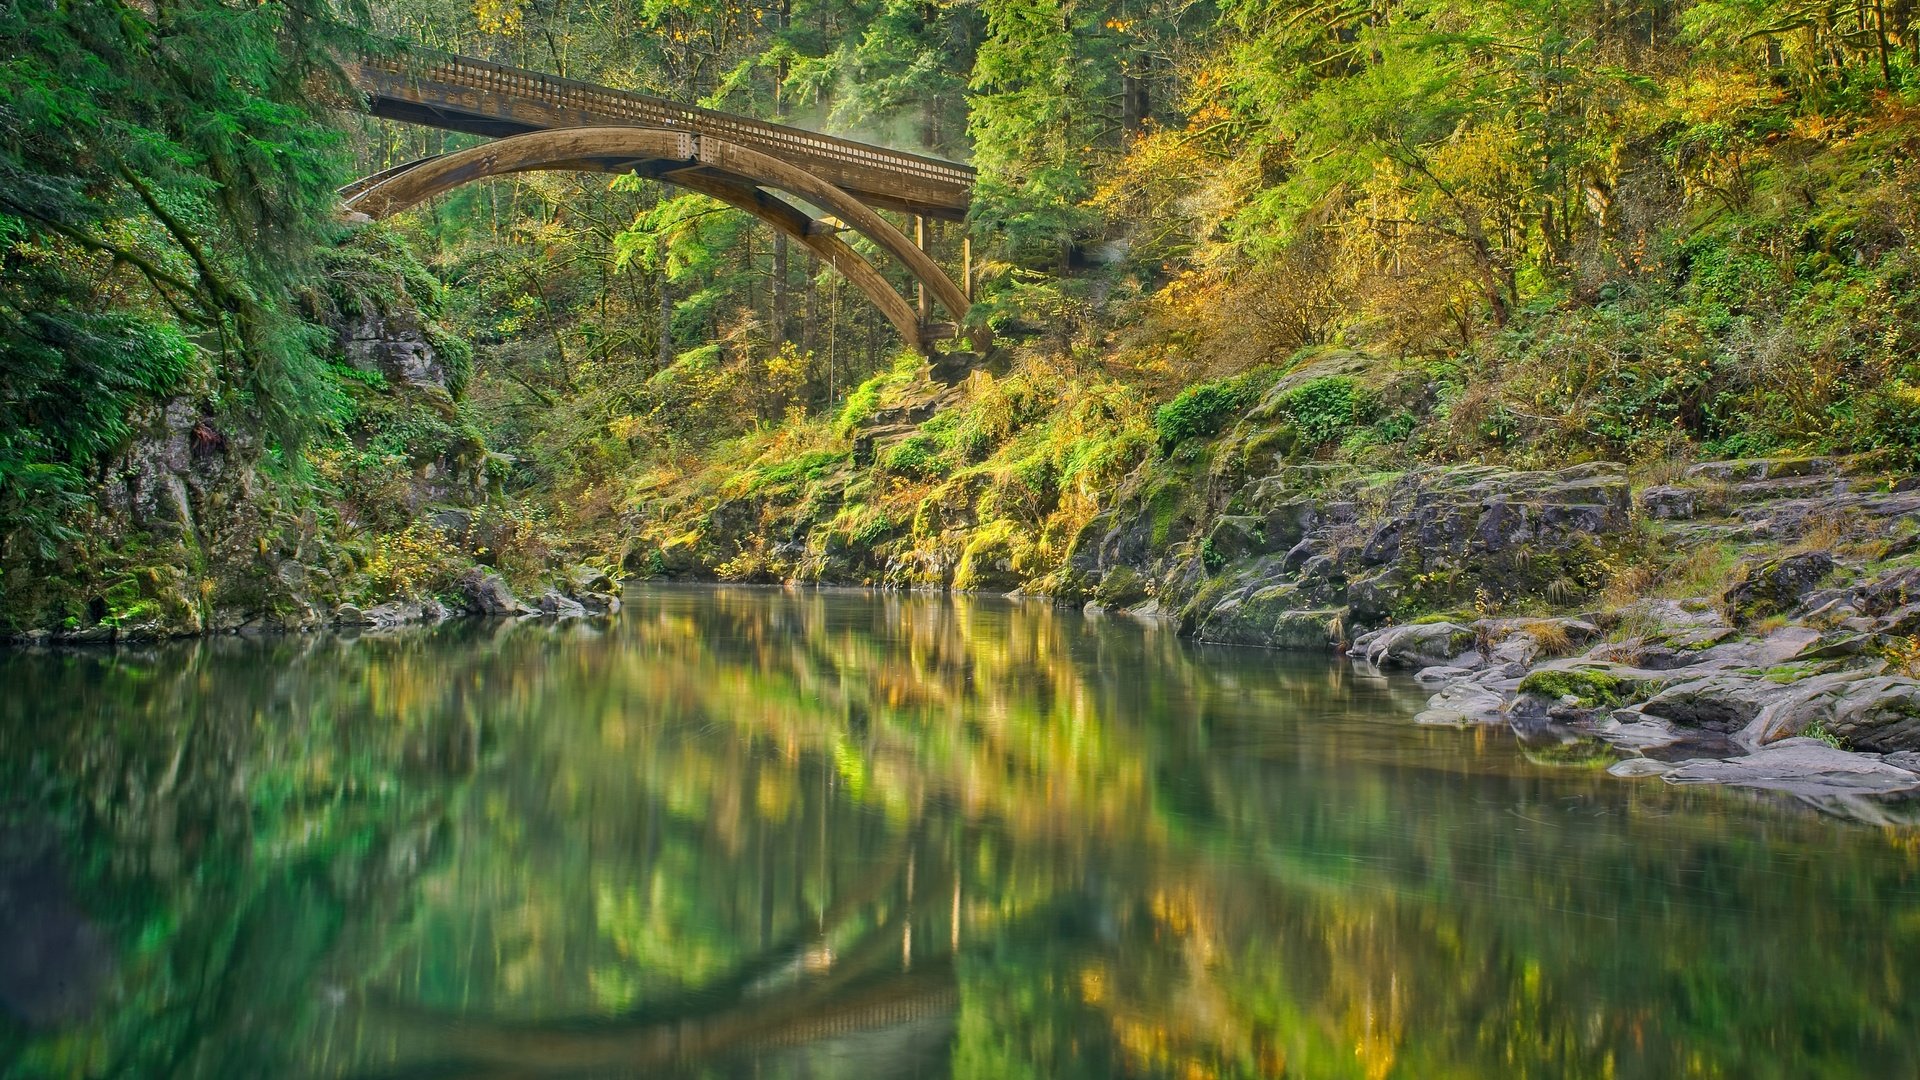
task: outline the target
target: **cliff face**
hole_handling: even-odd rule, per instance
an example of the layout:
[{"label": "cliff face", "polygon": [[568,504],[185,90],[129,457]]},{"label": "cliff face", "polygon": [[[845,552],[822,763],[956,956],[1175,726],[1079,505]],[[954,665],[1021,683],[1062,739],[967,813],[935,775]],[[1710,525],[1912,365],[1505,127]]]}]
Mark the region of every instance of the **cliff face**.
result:
[{"label": "cliff face", "polygon": [[[441,509],[473,507],[486,497],[486,448],[459,415],[460,363],[437,338],[419,304],[397,280],[363,270],[336,276],[333,303],[323,315],[337,332],[337,376],[347,408],[336,432],[313,447],[300,467],[290,466],[241,423],[231,420],[202,388],[142,407],[129,420],[131,434],[121,451],[97,467],[91,503],[73,522],[74,538],[54,558],[26,557],[5,569],[5,628],[22,637],[87,643],[221,632],[308,629],[330,620],[337,603],[366,597],[363,548]],[[381,476],[379,521],[361,519],[375,499],[351,466],[369,466]]]}]

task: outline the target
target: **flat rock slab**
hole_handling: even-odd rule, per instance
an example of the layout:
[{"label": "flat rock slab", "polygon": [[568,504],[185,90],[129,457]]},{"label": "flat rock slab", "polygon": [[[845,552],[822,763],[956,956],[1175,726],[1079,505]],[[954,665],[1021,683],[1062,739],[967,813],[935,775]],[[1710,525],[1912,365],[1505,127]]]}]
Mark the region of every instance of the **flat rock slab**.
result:
[{"label": "flat rock slab", "polygon": [[1846,752],[1812,739],[1789,739],[1744,756],[1718,760],[1697,759],[1683,763],[1662,776],[1670,784],[1719,784],[1776,791],[1816,798],[1851,795],[1885,795],[1920,790],[1920,775],[1891,764],[1874,755]]},{"label": "flat rock slab", "polygon": [[1462,681],[1453,683],[1431,698],[1426,709],[1415,715],[1414,720],[1418,724],[1463,726],[1473,724],[1503,723],[1507,718],[1503,712],[1508,698],[1504,693],[1470,682]]}]

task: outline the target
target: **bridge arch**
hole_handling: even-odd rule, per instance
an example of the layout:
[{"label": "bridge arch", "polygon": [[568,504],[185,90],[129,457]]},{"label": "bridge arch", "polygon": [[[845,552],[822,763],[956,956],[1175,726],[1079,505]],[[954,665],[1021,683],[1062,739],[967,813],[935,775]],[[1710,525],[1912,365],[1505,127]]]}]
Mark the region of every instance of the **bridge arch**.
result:
[{"label": "bridge arch", "polygon": [[378,220],[474,180],[531,171],[639,172],[713,197],[752,215],[807,247],[861,290],[913,348],[925,351],[928,335],[916,311],[869,262],[840,238],[837,228],[762,188],[782,190],[830,213],[898,260],[959,325],[970,307],[967,296],[922,249],[858,198],[808,171],[750,148],[705,134],[625,125],[546,129],[502,138],[471,148],[414,161],[362,179],[342,190],[348,209]]}]

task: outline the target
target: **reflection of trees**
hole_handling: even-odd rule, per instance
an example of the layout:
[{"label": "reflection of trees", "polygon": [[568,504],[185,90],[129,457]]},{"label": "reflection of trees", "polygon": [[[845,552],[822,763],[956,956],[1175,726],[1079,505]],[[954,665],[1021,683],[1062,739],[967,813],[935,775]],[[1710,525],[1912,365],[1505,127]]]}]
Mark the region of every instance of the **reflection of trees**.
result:
[{"label": "reflection of trees", "polygon": [[[459,1072],[730,1070],[750,1055],[761,1075],[834,1074],[837,1048],[891,1030],[920,1032],[882,1058],[979,1076],[1234,1075],[1781,1075],[1849,1071],[1865,1043],[1883,1074],[1912,1071],[1917,1015],[1897,976],[1920,956],[1920,922],[1887,915],[1914,907],[1914,847],[1754,805],[1730,817],[1724,797],[1530,765],[1501,734],[1412,729],[1405,692],[1326,663],[1244,652],[1204,656],[1165,630],[1122,620],[1093,624],[1012,602],[671,589],[646,595],[612,626],[459,628],[352,643],[333,638],[194,655],[192,663],[32,669],[47,700],[81,699],[113,723],[53,739],[60,777],[136,776],[127,785],[157,791],[178,746],[174,716],[202,715],[180,769],[201,829],[173,829],[176,863],[247,881],[301,881],[271,920],[327,927],[282,983],[242,968],[227,984],[282,1004],[265,1031],[304,1016],[312,1071],[348,1075],[440,1067]],[[111,849],[139,851],[151,823],[129,810]],[[161,884],[151,910],[187,909],[187,888]],[[350,991],[339,1007],[313,1005],[314,978]],[[128,865],[125,876],[164,882],[163,860]]]},{"label": "reflection of trees", "polygon": [[[389,918],[436,847],[443,796],[472,745],[458,710],[417,710],[415,696],[436,682],[426,644],[395,639],[364,648],[340,640],[283,638],[268,642],[221,640],[141,651],[7,658],[0,717],[0,827],[44,830],[55,836],[88,917],[104,926],[117,958],[114,978],[99,990],[91,1024],[50,1037],[0,1026],[0,1060],[28,1075],[238,1075],[269,1069],[342,936],[349,913],[378,922]],[[344,659],[378,651],[377,672],[358,682],[335,681]],[[315,678],[327,680],[325,693],[310,693]]]}]

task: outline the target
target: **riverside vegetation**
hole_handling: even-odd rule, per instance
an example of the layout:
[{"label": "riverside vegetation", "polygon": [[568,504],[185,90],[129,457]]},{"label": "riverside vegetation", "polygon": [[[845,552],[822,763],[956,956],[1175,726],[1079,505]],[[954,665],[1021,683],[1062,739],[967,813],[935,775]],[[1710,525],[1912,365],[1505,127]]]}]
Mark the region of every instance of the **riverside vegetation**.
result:
[{"label": "riverside vegetation", "polygon": [[[429,618],[454,609],[565,614],[608,605],[618,576],[1012,591],[1172,618],[1202,640],[1328,649],[1419,669],[1438,691],[1425,719],[1503,722],[1572,748],[1603,736],[1649,763],[1787,753],[1823,795],[1911,789],[1920,740],[1919,629],[1920,297],[1920,8],[1903,0],[1353,0],[1222,0],[1206,5],[1032,0],[556,5],[517,0],[15,5],[0,15],[10,75],[0,93],[0,381],[0,617],[15,636],[80,641]],[[351,120],[330,56],[394,37],[973,161],[977,315],[1001,345],[960,382],[938,381],[827,271],[715,202],[640,179],[543,174],[461,189],[384,226],[339,222],[330,192],[352,175],[459,144],[456,137]],[[956,237],[934,229],[935,254],[957,263]]]}]

